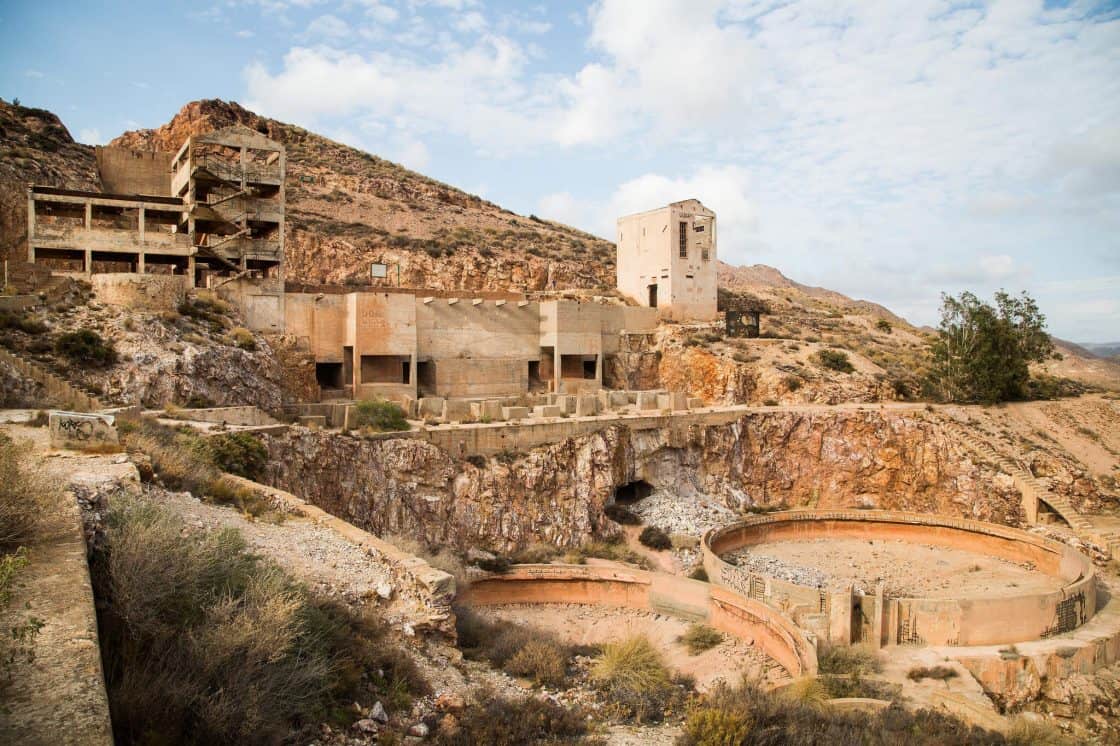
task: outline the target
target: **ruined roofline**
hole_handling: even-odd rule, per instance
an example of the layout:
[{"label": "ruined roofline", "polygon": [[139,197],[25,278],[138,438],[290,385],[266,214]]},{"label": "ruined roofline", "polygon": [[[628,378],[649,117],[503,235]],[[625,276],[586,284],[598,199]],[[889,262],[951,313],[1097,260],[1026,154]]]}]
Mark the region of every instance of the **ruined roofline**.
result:
[{"label": "ruined roofline", "polygon": [[486,300],[505,300],[512,301],[529,300],[526,294],[513,291],[458,289],[441,289],[386,286],[329,284],[321,285],[284,281],[284,293],[292,293],[336,295],[344,295],[354,293],[379,293],[403,295],[411,295],[419,297],[454,298],[480,298]]},{"label": "ruined roofline", "polygon": [[671,202],[660,207],[621,216],[616,219],[616,223],[631,218],[654,214],[671,208],[684,206],[694,201],[700,207],[703,212],[694,213],[714,217],[714,212],[708,208],[697,198],[685,198],[687,199]]}]

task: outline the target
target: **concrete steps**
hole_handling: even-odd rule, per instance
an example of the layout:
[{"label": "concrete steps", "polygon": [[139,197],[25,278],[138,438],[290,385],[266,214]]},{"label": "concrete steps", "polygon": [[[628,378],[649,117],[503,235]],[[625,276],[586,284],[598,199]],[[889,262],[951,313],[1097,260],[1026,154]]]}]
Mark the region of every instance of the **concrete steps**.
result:
[{"label": "concrete steps", "polygon": [[49,396],[63,402],[63,406],[75,411],[90,412],[107,408],[93,392],[81,385],[67,381],[38,364],[4,348],[0,348],[0,360],[15,368],[22,375],[44,386]]},{"label": "concrete steps", "polygon": [[954,417],[950,416],[949,422],[965,446],[985,459],[997,465],[1000,470],[1012,477],[1019,488],[1029,498],[1046,505],[1063,519],[1080,539],[1107,549],[1112,556],[1120,556],[1120,532],[1107,532],[1097,528],[1089,516],[1079,513],[1067,498],[1053,491],[1050,479],[1037,477],[1016,460],[996,450],[990,443],[980,439]]}]

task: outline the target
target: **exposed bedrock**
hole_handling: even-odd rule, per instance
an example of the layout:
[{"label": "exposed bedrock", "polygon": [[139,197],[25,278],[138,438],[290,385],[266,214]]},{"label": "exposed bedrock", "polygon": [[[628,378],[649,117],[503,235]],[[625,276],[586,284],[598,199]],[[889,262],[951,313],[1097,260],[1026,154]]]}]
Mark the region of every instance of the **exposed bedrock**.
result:
[{"label": "exposed bedrock", "polygon": [[920,414],[877,411],[751,413],[730,424],[637,432],[619,426],[533,450],[516,457],[487,459],[482,465],[455,459],[429,443],[405,438],[377,439],[300,429],[266,439],[271,455],[266,480],[378,534],[403,534],[434,544],[509,549],[541,540],[561,546],[576,546],[595,534],[610,534],[618,529],[602,512],[620,486],[639,480],[687,501],[701,493],[716,496],[735,510],[758,506],[869,507],[939,513],[1014,525],[1021,517],[1020,497],[1010,478],[971,456],[935,420]]}]

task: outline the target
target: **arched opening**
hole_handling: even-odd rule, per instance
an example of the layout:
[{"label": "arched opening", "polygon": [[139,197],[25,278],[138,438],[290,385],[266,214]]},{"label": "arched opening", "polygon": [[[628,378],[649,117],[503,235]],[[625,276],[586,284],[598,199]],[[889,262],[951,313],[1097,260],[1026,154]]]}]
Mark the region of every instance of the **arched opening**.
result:
[{"label": "arched opening", "polygon": [[652,494],[654,487],[644,480],[636,480],[617,487],[615,492],[614,501],[619,504],[626,505],[632,504]]}]

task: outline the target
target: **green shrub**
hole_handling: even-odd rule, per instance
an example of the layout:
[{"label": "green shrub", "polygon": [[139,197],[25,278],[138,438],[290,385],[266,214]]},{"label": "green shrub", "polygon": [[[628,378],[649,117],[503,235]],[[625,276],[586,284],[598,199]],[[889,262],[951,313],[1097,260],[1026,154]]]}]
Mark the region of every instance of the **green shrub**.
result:
[{"label": "green shrub", "polygon": [[855,370],[846,353],[838,350],[823,349],[816,352],[816,357],[818,364],[827,369],[845,373],[851,373]]},{"label": "green shrub", "polygon": [[104,545],[95,552],[91,566],[97,600],[99,635],[116,742],[121,743],[277,743],[355,700],[381,699],[388,707],[401,706],[413,695],[430,692],[411,661],[385,641],[385,627],[375,619],[356,616],[341,606],[315,598],[275,566],[245,551],[245,542],[235,530],[187,533],[179,519],[152,503],[125,501],[110,505]]},{"label": "green shrub", "polygon": [[129,451],[141,451],[151,459],[152,470],[169,489],[188,490],[200,496],[221,475],[212,460],[209,448],[196,432],[187,427],[179,429],[164,425],[148,418],[143,418],[134,431],[124,435],[124,444]]},{"label": "green shrub", "polygon": [[591,671],[592,682],[603,692],[617,709],[619,715],[625,718],[632,718],[640,722],[661,720],[667,707],[673,698],[675,688],[668,669],[661,655],[646,637],[639,635],[604,646],[603,652],[595,662]]},{"label": "green shrub", "polygon": [[890,322],[885,319],[879,319],[876,323],[876,328],[880,331],[889,334],[893,332],[893,328]]},{"label": "green shrub", "polygon": [[395,403],[380,399],[361,401],[354,406],[354,418],[353,423],[357,428],[368,427],[380,432],[409,430],[410,428],[402,408]]},{"label": "green shrub", "polygon": [[44,323],[25,314],[6,310],[0,310],[0,329],[12,329],[20,331],[30,335],[40,335],[48,332],[48,327]]},{"label": "green shrub", "polygon": [[786,389],[790,392],[795,392],[801,388],[803,381],[799,376],[793,375],[789,375],[784,378],[784,382]]},{"label": "green shrub", "polygon": [[673,546],[669,535],[661,528],[654,526],[648,526],[644,528],[639,536],[639,542],[643,545],[659,551],[669,549]]},{"label": "green shrub", "polygon": [[707,625],[699,623],[692,623],[684,634],[678,638],[678,641],[685,645],[691,655],[697,655],[718,645],[723,641],[723,634]]},{"label": "green shrub", "polygon": [[206,440],[207,449],[212,463],[220,470],[252,480],[257,480],[263,472],[269,457],[268,450],[259,439],[246,432],[239,432],[214,436]]},{"label": "green shrub", "polygon": [[696,709],[690,713],[685,723],[683,739],[695,746],[740,746],[746,739],[751,729],[751,719],[743,713],[717,708],[704,707]]},{"label": "green shrub", "polygon": [[104,341],[97,332],[89,329],[81,329],[76,331],[65,333],[59,336],[55,343],[55,350],[72,361],[86,367],[97,368],[107,367],[117,362],[118,356],[111,342]]}]

